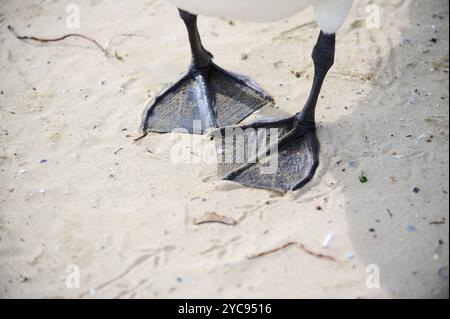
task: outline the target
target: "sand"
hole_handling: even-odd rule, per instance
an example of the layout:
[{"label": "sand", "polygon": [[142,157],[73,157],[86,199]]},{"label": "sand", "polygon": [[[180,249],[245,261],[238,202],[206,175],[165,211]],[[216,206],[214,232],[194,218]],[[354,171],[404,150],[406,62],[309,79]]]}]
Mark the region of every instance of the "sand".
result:
[{"label": "sand", "polygon": [[[448,2],[443,0],[358,1],[338,36],[336,63],[327,80],[318,107],[318,133],[321,144],[321,165],[313,181],[300,191],[283,196],[273,192],[251,189],[218,179],[215,163],[176,163],[171,160],[171,149],[182,137],[176,134],[162,135],[153,134],[136,143],[142,112],[152,98],[185,71],[190,58],[185,29],[174,7],[164,1],[79,0],[81,29],[70,30],[65,26],[67,1],[0,1],[0,297],[4,298],[427,298],[448,297],[449,236],[448,159]],[[198,22],[206,47],[215,54],[215,61],[224,68],[251,76],[276,98],[277,110],[266,107],[252,118],[296,113],[308,95],[313,71],[310,53],[319,32],[311,9],[292,18],[272,24],[253,24],[203,17]],[[85,40],[75,39],[49,44],[18,41],[6,28],[11,24],[20,33],[39,36],[56,36],[75,31],[92,37],[105,45],[113,36],[126,33],[135,35],[115,38],[111,47],[124,61],[107,57]],[[209,211],[237,221],[235,225],[193,223]],[[375,3],[381,11],[380,28],[369,28],[366,21],[368,4]],[[79,270],[79,288],[75,283],[73,270]],[[368,177],[367,183],[359,182],[361,173]],[[208,144],[205,137],[193,139]]]}]

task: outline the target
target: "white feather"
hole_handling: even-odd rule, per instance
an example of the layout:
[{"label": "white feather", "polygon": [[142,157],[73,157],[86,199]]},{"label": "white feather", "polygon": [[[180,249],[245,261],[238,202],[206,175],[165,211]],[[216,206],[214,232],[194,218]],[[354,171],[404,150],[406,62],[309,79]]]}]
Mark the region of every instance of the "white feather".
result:
[{"label": "white feather", "polygon": [[322,31],[328,34],[332,34],[337,32],[344,22],[353,4],[353,0],[316,0],[314,4],[314,8],[316,16],[317,21]]}]

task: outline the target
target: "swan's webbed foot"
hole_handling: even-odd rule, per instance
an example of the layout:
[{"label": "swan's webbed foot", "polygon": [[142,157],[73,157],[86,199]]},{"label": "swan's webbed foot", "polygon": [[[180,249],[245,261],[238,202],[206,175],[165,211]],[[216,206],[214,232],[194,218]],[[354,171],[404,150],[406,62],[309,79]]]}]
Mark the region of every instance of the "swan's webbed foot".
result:
[{"label": "swan's webbed foot", "polygon": [[144,113],[143,128],[144,132],[153,132],[166,133],[178,129],[183,129],[189,133],[202,134],[208,129],[233,125],[240,122],[265,104],[272,102],[272,98],[257,84],[247,77],[226,71],[211,62],[209,66],[199,70],[193,68],[176,83],[153,101]]},{"label": "swan's webbed foot", "polygon": [[231,180],[252,187],[273,190],[280,192],[294,191],[306,185],[313,177],[319,164],[319,152],[320,146],[316,135],[315,122],[315,111],[321,88],[326,75],[334,63],[335,47],[335,35],[321,32],[312,55],[315,67],[315,74],[312,88],[308,99],[302,111],[296,115],[285,119],[260,121],[238,128],[222,128],[217,144],[219,151],[219,173],[224,180]]},{"label": "swan's webbed foot", "polygon": [[[319,146],[314,123],[306,120],[302,113],[285,119],[260,121],[248,125],[232,128],[227,128],[220,130],[220,136],[214,136],[218,141],[218,146],[220,150],[219,163],[219,173],[222,179],[236,182],[251,187],[271,190],[283,193],[296,190],[307,184],[313,177],[319,164]],[[254,142],[258,145],[250,145]],[[257,152],[251,151],[256,148]]]}]

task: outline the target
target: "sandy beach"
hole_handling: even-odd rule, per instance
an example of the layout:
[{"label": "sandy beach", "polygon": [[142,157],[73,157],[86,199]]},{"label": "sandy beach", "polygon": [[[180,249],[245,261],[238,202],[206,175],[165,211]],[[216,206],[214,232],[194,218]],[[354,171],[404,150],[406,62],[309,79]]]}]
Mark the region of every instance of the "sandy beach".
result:
[{"label": "sandy beach", "polygon": [[[336,62],[325,83],[317,110],[318,136],[321,143],[320,166],[312,182],[297,192],[283,195],[219,180],[216,164],[203,161],[175,163],[170,149],[184,137],[179,134],[152,134],[138,141],[143,110],[155,96],[184,73],[190,61],[189,46],[184,26],[174,6],[164,0],[136,0],[24,1],[0,0],[0,298],[449,298],[449,172],[448,1],[394,0],[356,1],[350,15],[337,36]],[[314,70],[310,55],[319,31],[311,8],[291,18],[274,23],[260,24],[199,16],[199,27],[205,46],[214,54],[217,65],[252,77],[275,98],[276,106],[266,106],[247,119],[294,114],[302,108],[309,93]],[[74,32],[92,37],[105,46],[109,43],[113,56],[109,58],[88,41],[72,38],[51,44],[19,40],[7,29],[9,24],[20,34],[42,37],[55,37]],[[66,6],[75,2],[80,11],[80,29],[68,29]],[[208,212],[227,217],[231,224],[197,223]],[[379,26],[368,23],[373,8],[379,8]],[[76,269],[80,286],[67,285]],[[192,143],[213,143],[206,137],[194,136]]]}]

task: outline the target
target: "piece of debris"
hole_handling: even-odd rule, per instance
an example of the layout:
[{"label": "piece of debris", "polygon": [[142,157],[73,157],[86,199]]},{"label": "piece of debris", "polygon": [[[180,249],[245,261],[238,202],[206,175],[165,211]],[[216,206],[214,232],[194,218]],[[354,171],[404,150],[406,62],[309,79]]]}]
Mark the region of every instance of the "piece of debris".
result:
[{"label": "piece of debris", "polygon": [[420,188],[416,187],[413,189],[413,191],[416,195],[417,194],[421,191]]},{"label": "piece of debris", "polygon": [[29,278],[27,276],[20,274],[17,276],[17,280],[22,283],[28,282],[29,280]]},{"label": "piece of debris", "polygon": [[299,246],[299,243],[295,242],[288,242],[288,243],[280,247],[264,252],[248,257],[248,259],[253,259],[265,256],[271,254],[275,253],[284,249],[288,248],[292,246]]},{"label": "piece of debris", "polygon": [[13,33],[16,38],[23,41],[30,40],[39,42],[44,43],[57,42],[62,41],[68,38],[81,38],[88,41],[92,43],[104,53],[107,58],[115,58],[120,61],[123,61],[123,57],[119,56],[117,52],[114,52],[114,54],[111,54],[110,49],[110,45],[112,38],[109,42],[108,47],[105,48],[94,39],[82,34],[74,33],[67,34],[59,37],[53,38],[41,38],[33,36],[27,36],[19,35],[12,26],[8,25],[7,28],[11,33]]},{"label": "piece of debris", "polygon": [[357,161],[353,160],[349,160],[348,162],[348,166],[352,168],[356,168],[357,166]]},{"label": "piece of debris", "polygon": [[333,233],[329,233],[325,238],[322,244],[323,249],[324,248],[328,248],[329,247],[332,240],[334,236],[334,234]]},{"label": "piece of debris", "polygon": [[23,175],[27,173],[28,171],[24,169],[20,170],[19,170],[17,174],[19,175]]},{"label": "piece of debris", "polygon": [[440,221],[433,221],[428,224],[430,225],[442,225],[446,223],[446,220],[444,219]]},{"label": "piece of debris", "polygon": [[297,72],[293,72],[296,78],[301,78],[304,73],[304,71],[295,71]]},{"label": "piece of debris", "polygon": [[359,181],[364,184],[365,183],[369,182],[368,181],[368,177],[365,174],[364,172],[361,172],[359,177]]},{"label": "piece of debris", "polygon": [[302,250],[306,253],[314,257],[327,259],[333,261],[337,261],[334,257],[314,252],[306,248],[304,245],[297,242],[289,242],[284,245],[280,247],[267,251],[254,255],[247,257],[249,259],[254,259],[268,255],[278,252],[287,248],[295,246]]},{"label": "piece of debris", "polygon": [[48,160],[46,159],[42,159],[41,161],[40,159],[40,164],[43,164],[48,162]]},{"label": "piece of debris", "polygon": [[119,148],[118,150],[114,152],[114,155],[117,155],[121,150],[122,152],[123,148]]},{"label": "piece of debris", "polygon": [[407,231],[410,232],[410,233],[418,231],[417,230],[417,228],[412,225],[408,225],[407,227]]},{"label": "piece of debris", "polygon": [[312,256],[322,259],[326,259],[332,261],[336,261],[336,259],[334,257],[318,253],[312,251],[308,249],[302,244],[301,243],[300,247],[303,251]]},{"label": "piece of debris", "polygon": [[220,215],[214,212],[206,212],[203,217],[198,218],[194,218],[193,223],[195,225],[199,225],[207,223],[219,223],[233,226],[237,224],[236,220],[230,217]]},{"label": "piece of debris", "polygon": [[317,199],[313,199],[314,205],[315,205],[315,209],[318,211],[322,211],[323,209],[323,207],[322,207]]},{"label": "piece of debris", "polygon": [[114,56],[117,60],[122,61],[125,59],[116,52],[118,51],[115,51],[114,54]]},{"label": "piece of debris", "polygon": [[374,77],[375,76],[374,73],[366,73],[368,74],[364,74],[359,78],[363,81],[371,81]]},{"label": "piece of debris", "polygon": [[389,208],[386,208],[387,213],[389,214],[390,218],[393,218],[393,214]]}]

